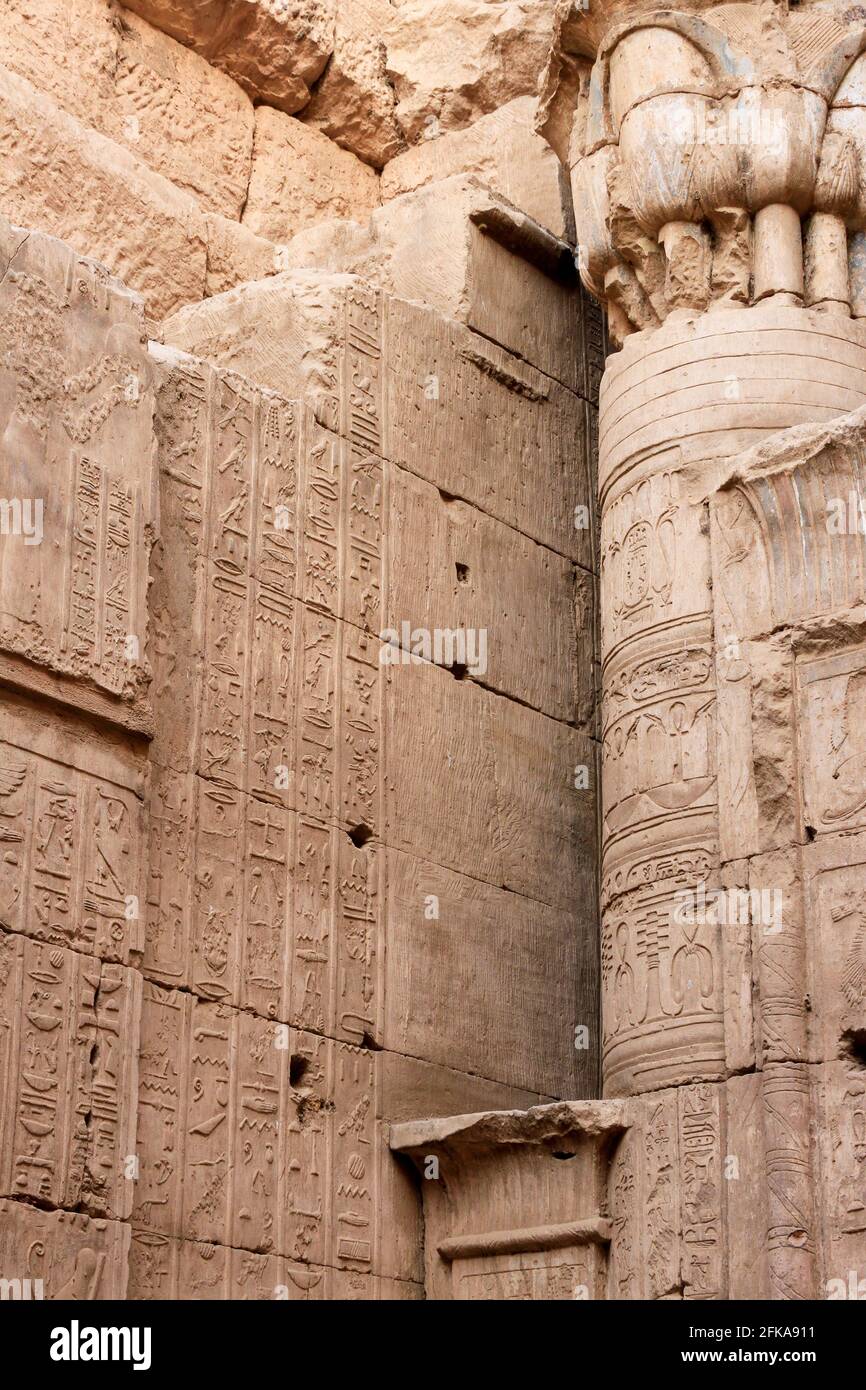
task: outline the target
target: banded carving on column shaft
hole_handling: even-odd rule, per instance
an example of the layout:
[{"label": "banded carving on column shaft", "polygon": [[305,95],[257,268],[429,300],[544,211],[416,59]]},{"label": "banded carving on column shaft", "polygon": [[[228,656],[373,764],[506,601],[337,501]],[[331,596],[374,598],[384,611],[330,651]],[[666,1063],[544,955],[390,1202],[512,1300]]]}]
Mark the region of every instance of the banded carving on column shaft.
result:
[{"label": "banded carving on column shaft", "polygon": [[[711,878],[717,867],[715,692],[707,543],[701,529],[701,514],[684,496],[679,471],[665,469],[610,490],[601,523],[603,700],[602,705],[603,774],[602,949],[605,1030],[604,1061],[608,1094],[624,1094],[724,1076],[722,976],[717,925],[678,915],[679,894]],[[675,450],[665,457],[676,464]]]},{"label": "banded carving on column shaft", "polygon": [[866,144],[866,21],[860,8],[841,4],[788,8],[787,0],[722,5],[690,4],[681,11],[607,1],[600,15],[576,20],[575,31],[596,48],[594,65],[584,70],[569,154],[582,279],[589,290],[606,302],[613,340],[662,323],[671,314],[693,315],[712,307],[748,306],[778,295],[781,302],[856,318],[866,317],[866,188],[862,176]]}]

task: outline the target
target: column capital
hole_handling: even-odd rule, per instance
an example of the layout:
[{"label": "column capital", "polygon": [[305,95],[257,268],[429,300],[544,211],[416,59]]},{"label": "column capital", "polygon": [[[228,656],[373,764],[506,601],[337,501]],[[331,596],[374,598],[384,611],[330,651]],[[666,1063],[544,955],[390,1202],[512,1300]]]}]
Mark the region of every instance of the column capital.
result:
[{"label": "column capital", "polygon": [[778,295],[781,302],[857,317],[866,316],[866,119],[866,14],[844,3],[804,3],[789,10],[787,0],[717,5],[698,0],[667,10],[648,3],[607,0],[572,16],[573,45],[593,46],[594,62],[585,70],[573,128],[569,159],[576,212],[580,271],[587,288],[607,302],[614,339],[657,326],[674,312],[688,316],[715,307],[747,306]]}]

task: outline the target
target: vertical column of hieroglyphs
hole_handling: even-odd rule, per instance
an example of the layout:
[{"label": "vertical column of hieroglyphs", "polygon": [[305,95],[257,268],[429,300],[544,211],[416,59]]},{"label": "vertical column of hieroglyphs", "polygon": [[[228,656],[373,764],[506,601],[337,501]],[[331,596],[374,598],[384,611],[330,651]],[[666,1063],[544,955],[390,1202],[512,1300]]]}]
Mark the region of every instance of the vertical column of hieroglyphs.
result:
[{"label": "vertical column of hieroglyphs", "polygon": [[135,1101],[141,980],[143,877],[146,856],[144,798],[147,742],[151,721],[145,658],[147,565],[153,526],[152,394],[141,304],[94,264],[81,259],[61,243],[0,223],[0,314],[5,325],[0,358],[0,1084],[4,1099],[0,1129],[0,1194],[3,1198],[2,1277],[43,1279],[44,1297],[122,1297],[126,1287],[126,1251],[136,1162]]},{"label": "vertical column of hieroglyphs", "polygon": [[379,670],[375,637],[379,620],[382,495],[379,310],[376,295],[351,294],[346,298],[344,339],[316,411],[177,353],[158,353],[162,532],[152,593],[156,729],[140,1107],[143,1161],[135,1214],[134,1267],[137,1289],[148,1296],[245,1297],[369,1296],[376,1244],[373,1053],[378,1027]]}]

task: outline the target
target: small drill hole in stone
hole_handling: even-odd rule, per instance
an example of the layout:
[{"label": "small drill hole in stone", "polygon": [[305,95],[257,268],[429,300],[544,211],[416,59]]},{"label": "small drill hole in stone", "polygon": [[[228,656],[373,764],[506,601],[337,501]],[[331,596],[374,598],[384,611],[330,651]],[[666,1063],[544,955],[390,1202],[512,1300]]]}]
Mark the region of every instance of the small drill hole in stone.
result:
[{"label": "small drill hole in stone", "polygon": [[841,1040],[843,1056],[857,1063],[861,1066],[866,1066],[866,1029],[850,1029],[842,1033]]},{"label": "small drill hole in stone", "polygon": [[360,824],[349,831],[349,837],[351,841],[356,848],[361,848],[372,838],[372,831],[366,825]]},{"label": "small drill hole in stone", "polygon": [[467,584],[469,581],[469,569],[468,565],[457,562],[456,567],[457,582],[461,584]]},{"label": "small drill hole in stone", "polygon": [[295,1089],[299,1087],[309,1068],[310,1063],[308,1058],[301,1055],[292,1055],[290,1059],[289,1068],[289,1082],[291,1087]]}]

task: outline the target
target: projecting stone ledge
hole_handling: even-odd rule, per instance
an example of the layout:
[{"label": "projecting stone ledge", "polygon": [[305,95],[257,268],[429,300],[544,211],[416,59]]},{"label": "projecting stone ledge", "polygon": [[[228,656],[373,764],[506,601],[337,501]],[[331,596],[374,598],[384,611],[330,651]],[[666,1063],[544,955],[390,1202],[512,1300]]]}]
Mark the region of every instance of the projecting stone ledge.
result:
[{"label": "projecting stone ledge", "polygon": [[391,1150],[408,1156],[420,1171],[426,1233],[425,1247],[427,1296],[434,1299],[479,1300],[519,1299],[524,1300],[596,1299],[606,1297],[608,1252],[614,1229],[608,1213],[607,1184],[614,1147],[630,1125],[626,1105],[616,1101],[558,1102],[521,1111],[495,1111],[402,1123],[391,1127]]},{"label": "projecting stone ledge", "polygon": [[492,1111],[406,1122],[391,1126],[390,1145],[393,1150],[416,1156],[416,1151],[432,1152],[432,1147],[453,1149],[494,1147],[508,1144],[523,1145],[546,1145],[564,1140],[569,1144],[582,1144],[588,1137],[607,1136],[614,1137],[624,1132],[629,1125],[622,1102],[598,1101],[559,1102],[522,1111]]}]

